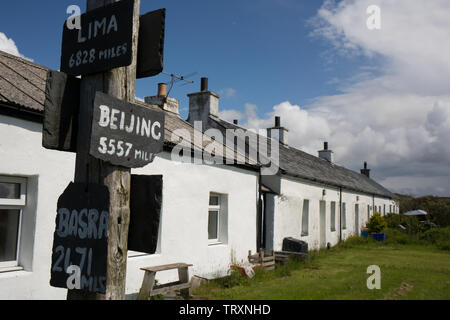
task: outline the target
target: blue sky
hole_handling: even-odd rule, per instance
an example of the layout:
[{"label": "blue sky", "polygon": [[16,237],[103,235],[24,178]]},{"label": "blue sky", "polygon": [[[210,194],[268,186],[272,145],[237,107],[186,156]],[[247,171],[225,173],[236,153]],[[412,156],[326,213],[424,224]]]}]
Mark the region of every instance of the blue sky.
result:
[{"label": "blue sky", "polygon": [[[309,36],[311,29],[308,20],[316,14],[321,5],[321,1],[273,0],[251,1],[221,1],[199,0],[191,1],[169,0],[142,0],[141,7],[142,13],[161,8],[167,8],[166,46],[165,51],[165,72],[182,75],[199,73],[191,79],[196,81],[195,85],[177,86],[172,90],[172,95],[181,101],[182,109],[187,107],[188,102],[186,94],[199,90],[199,78],[205,76],[210,78],[210,89],[216,92],[232,88],[222,97],[222,107],[227,108],[242,109],[246,103],[258,104],[260,114],[271,110],[274,105],[286,100],[303,105],[314,97],[336,93],[336,83],[329,83],[332,78],[349,76],[351,72],[360,62],[346,59],[332,65],[328,64],[321,54],[328,47],[324,42]],[[0,31],[13,39],[22,54],[41,64],[58,70],[61,48],[61,35],[63,21],[67,18],[66,9],[70,4],[76,4],[85,10],[85,1],[70,0],[66,1],[41,1],[18,0],[4,3],[0,14]],[[160,76],[141,80],[137,82],[136,95],[142,97],[155,94],[157,83],[168,81],[168,76]],[[182,116],[187,118],[187,110],[183,109]]]},{"label": "blue sky", "polygon": [[[181,117],[187,119],[188,94],[199,90],[201,76],[210,78],[210,89],[221,94],[221,117],[227,120],[239,119],[243,126],[253,129],[263,129],[272,126],[275,116],[281,116],[283,125],[288,128],[290,145],[315,155],[327,140],[335,153],[336,162],[358,172],[364,161],[368,162],[374,179],[393,191],[418,195],[450,195],[450,90],[450,0],[250,0],[244,1],[226,0],[141,0],[141,13],[163,8],[167,8],[165,59],[165,71],[181,75],[197,72],[193,85],[174,87],[171,96],[180,100]],[[84,12],[85,0],[66,0],[40,1],[16,0],[2,3],[0,14],[0,50],[27,57],[50,68],[59,69],[62,26],[67,17],[66,10],[70,4],[80,5]],[[162,75],[137,81],[136,96],[142,98],[156,94],[158,83],[170,81],[167,76]],[[372,30],[367,27],[367,8],[374,5],[380,8],[381,29]]]}]

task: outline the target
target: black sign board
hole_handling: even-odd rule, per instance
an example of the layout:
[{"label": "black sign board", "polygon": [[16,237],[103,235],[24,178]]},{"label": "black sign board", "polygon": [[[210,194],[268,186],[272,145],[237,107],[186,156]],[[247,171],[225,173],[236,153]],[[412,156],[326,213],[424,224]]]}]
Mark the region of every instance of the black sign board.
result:
[{"label": "black sign board", "polygon": [[137,77],[138,79],[157,75],[163,71],[164,61],[165,24],[166,10],[164,9],[160,9],[148,13],[140,17],[140,22],[139,39],[137,61]]},{"label": "black sign board", "polygon": [[44,119],[43,128],[43,138],[42,143],[45,148],[59,151],[76,152],[77,137],[78,129],[78,114],[80,102],[80,84],[81,80],[75,77],[67,76],[67,74],[56,71],[48,70],[47,75],[45,97]]},{"label": "black sign board", "polygon": [[87,12],[81,16],[81,29],[69,29],[66,23],[64,23],[61,63],[61,71],[74,76],[98,73],[120,67],[129,66],[132,62],[132,47],[133,25],[134,0],[123,0],[101,8]]},{"label": "black sign board", "polygon": [[161,212],[163,197],[163,176],[159,175],[152,176],[140,175],[131,175],[130,207],[130,221],[128,237],[128,249],[149,254],[155,254],[158,244],[161,216]]},{"label": "black sign board", "polygon": [[56,229],[54,237],[50,285],[55,287],[82,290],[104,294],[106,290],[106,278],[108,242],[109,208],[109,192],[107,187],[94,184],[87,184],[71,183],[60,197],[57,206]]},{"label": "black sign board", "polygon": [[90,154],[97,158],[115,165],[131,168],[137,168],[145,166],[154,161],[154,156],[163,150],[165,122],[165,116],[164,112],[155,111],[148,108],[120,100],[100,92],[96,92],[93,115],[90,149]]}]

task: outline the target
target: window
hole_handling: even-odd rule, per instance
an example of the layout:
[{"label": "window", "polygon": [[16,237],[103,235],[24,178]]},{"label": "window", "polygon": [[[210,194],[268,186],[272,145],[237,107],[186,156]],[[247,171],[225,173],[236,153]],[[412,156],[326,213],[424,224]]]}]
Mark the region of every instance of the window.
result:
[{"label": "window", "polygon": [[367,205],[367,218],[369,222],[370,219],[370,205]]},{"label": "window", "polygon": [[210,244],[223,243],[227,242],[227,195],[212,194],[214,193],[210,194],[208,216],[208,239]]},{"label": "window", "polygon": [[331,213],[330,217],[331,221],[330,226],[331,232],[337,231],[336,230],[336,202],[331,202],[330,209],[331,209]]},{"label": "window", "polygon": [[346,203],[342,203],[342,228],[345,230],[347,228],[346,221]]},{"label": "window", "polygon": [[18,262],[20,242],[20,234],[22,218],[22,211],[26,204],[26,178],[1,177],[0,175],[0,267],[14,267],[18,266]]},{"label": "window", "polygon": [[392,210],[392,205],[389,205],[389,213],[393,213]]},{"label": "window", "polygon": [[302,229],[301,236],[308,236],[309,234],[309,200],[304,200],[303,204],[302,221]]},{"label": "window", "polygon": [[387,215],[386,214],[386,204],[384,204],[383,207],[383,216]]}]

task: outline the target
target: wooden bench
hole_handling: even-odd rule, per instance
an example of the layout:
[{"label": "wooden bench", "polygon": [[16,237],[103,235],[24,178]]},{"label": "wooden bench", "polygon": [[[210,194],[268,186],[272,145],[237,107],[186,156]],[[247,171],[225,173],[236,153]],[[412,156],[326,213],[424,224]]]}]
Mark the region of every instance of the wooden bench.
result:
[{"label": "wooden bench", "polygon": [[[176,291],[180,290],[182,296],[185,299],[189,298],[189,289],[191,288],[191,284],[189,280],[189,267],[192,267],[194,265],[182,263],[176,263],[174,264],[164,265],[151,267],[141,268],[145,273],[143,281],[142,286],[139,293],[138,300],[149,300],[153,296],[168,293],[166,292]],[[162,271],[175,270],[176,268],[178,271],[179,281],[156,286],[154,286],[155,282],[156,273]]]}]

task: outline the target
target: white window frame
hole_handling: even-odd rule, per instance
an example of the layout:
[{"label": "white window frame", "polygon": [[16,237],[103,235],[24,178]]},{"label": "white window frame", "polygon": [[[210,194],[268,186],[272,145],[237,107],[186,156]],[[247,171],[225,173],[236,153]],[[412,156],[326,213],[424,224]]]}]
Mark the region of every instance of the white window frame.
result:
[{"label": "white window frame", "polygon": [[0,271],[4,268],[11,268],[18,267],[20,252],[21,234],[23,214],[23,210],[26,205],[27,183],[27,179],[20,177],[0,176],[0,183],[11,183],[20,184],[20,199],[10,199],[0,198],[0,209],[19,210],[19,218],[17,239],[16,250],[16,259],[12,261],[8,261],[0,262]]},{"label": "white window frame", "polygon": [[218,199],[218,205],[211,205],[209,204],[208,209],[208,223],[207,225],[209,229],[209,224],[210,211],[211,212],[217,212],[217,238],[213,239],[209,239],[209,230],[208,231],[208,243],[211,244],[216,244],[220,243],[220,230],[221,210],[221,195],[216,193],[210,193],[209,200],[210,203],[210,201],[212,197],[217,197]]}]

